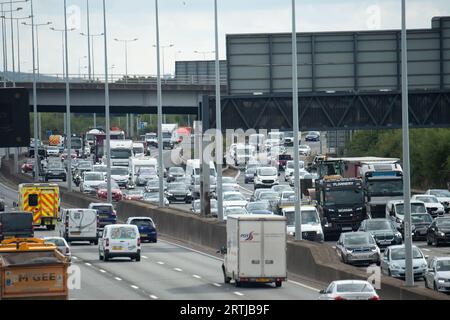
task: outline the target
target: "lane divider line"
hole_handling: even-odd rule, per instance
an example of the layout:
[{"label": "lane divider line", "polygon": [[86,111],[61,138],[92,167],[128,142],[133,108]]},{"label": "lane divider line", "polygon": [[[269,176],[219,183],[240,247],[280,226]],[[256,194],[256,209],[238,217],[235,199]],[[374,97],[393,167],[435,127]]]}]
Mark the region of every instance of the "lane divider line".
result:
[{"label": "lane divider line", "polygon": [[194,274],[193,276],[194,278],[201,279],[201,276],[197,275]]},{"label": "lane divider line", "polygon": [[106,271],[102,269],[100,269],[98,270],[102,273],[106,273]]},{"label": "lane divider line", "polygon": [[175,271],[181,272],[184,271],[180,268],[174,268]]},{"label": "lane divider line", "polygon": [[91,263],[87,263],[86,261],[85,265],[89,266],[93,266],[92,265]]},{"label": "lane divider line", "polygon": [[244,294],[240,292],[235,291],[234,293],[233,291],[234,294],[240,296],[244,296]]},{"label": "lane divider line", "polygon": [[150,295],[150,299],[151,298],[155,300],[159,298],[158,297],[154,295]]},{"label": "lane divider line", "polygon": [[131,289],[132,288],[136,290],[140,289],[139,288],[139,287],[135,285],[131,285]]},{"label": "lane divider line", "polygon": [[310,286],[306,285],[303,284],[292,280],[288,280],[289,283],[295,284],[297,285],[313,291],[317,292],[317,293],[321,291],[317,289]]},{"label": "lane divider line", "polygon": [[217,283],[213,283],[213,285],[217,287],[221,287],[222,285]]},{"label": "lane divider line", "polygon": [[157,264],[164,265],[165,263],[161,261],[158,261]]},{"label": "lane divider line", "polygon": [[118,277],[115,277],[115,280],[120,281],[122,281],[122,279]]}]

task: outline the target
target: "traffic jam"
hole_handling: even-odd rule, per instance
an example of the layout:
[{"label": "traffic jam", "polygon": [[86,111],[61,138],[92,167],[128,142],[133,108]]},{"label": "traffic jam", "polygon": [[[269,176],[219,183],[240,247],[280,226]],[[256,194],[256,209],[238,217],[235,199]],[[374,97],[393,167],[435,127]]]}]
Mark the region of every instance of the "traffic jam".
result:
[{"label": "traffic jam", "polygon": [[[67,138],[60,135],[51,135],[46,142],[38,141],[38,151],[34,150],[35,140],[31,141],[28,153],[21,166],[22,173],[32,176],[39,175],[39,183],[21,184],[18,188],[17,210],[30,213],[33,226],[56,232],[55,236],[43,238],[44,243],[56,245],[59,252],[71,262],[71,244],[82,241],[98,247],[98,258],[103,261],[119,258],[127,258],[137,262],[141,261],[141,242],[157,243],[157,228],[151,217],[132,217],[119,222],[115,204],[120,201],[137,201],[158,205],[160,201],[159,176],[164,178],[164,205],[181,209],[194,215],[202,215],[201,192],[201,161],[197,159],[184,159],[181,165],[174,165],[164,157],[164,169],[161,173],[157,156],[158,136],[154,133],[147,133],[138,140],[126,139],[126,133],[119,128],[112,128],[110,148],[112,204],[107,202],[107,158],[105,152],[106,132],[96,128],[70,138],[72,149],[67,149]],[[356,267],[379,266],[383,275],[405,279],[403,176],[400,158],[352,157],[343,158],[321,152],[326,148],[326,134],[314,131],[299,135],[301,207],[301,225],[302,239],[332,247],[342,262]],[[294,139],[293,132],[272,131],[266,136],[252,133],[244,143],[232,143],[226,151],[227,165],[222,168],[213,162],[209,163],[210,173],[211,216],[217,217],[217,170],[222,170],[223,218],[226,224],[228,241],[237,245],[220,250],[224,260],[222,268],[225,283],[233,282],[237,286],[250,281],[274,283],[277,288],[287,279],[285,265],[278,262],[285,260],[286,238],[295,236]],[[414,277],[428,289],[445,293],[450,291],[450,255],[434,248],[446,245],[450,239],[450,194],[448,190],[431,188],[420,194],[415,194],[411,197]],[[268,224],[263,230],[271,230],[280,237],[268,237],[273,243],[272,253],[276,271],[272,277],[258,278],[246,278],[238,275],[248,267],[245,260],[237,261],[227,257],[243,251],[246,256],[252,257],[252,248],[239,245],[235,238],[237,231],[244,229],[249,222],[253,228],[259,223]],[[365,281],[341,280],[333,282],[319,294],[319,300],[338,300],[355,299],[378,300],[379,296],[371,283]],[[61,208],[59,188],[66,185],[70,170],[75,191],[97,198],[86,208]],[[180,150],[182,136],[193,140],[192,128],[163,123],[162,141],[164,151]],[[35,170],[36,156],[38,157],[39,170]],[[67,158],[71,157],[70,169]]]}]

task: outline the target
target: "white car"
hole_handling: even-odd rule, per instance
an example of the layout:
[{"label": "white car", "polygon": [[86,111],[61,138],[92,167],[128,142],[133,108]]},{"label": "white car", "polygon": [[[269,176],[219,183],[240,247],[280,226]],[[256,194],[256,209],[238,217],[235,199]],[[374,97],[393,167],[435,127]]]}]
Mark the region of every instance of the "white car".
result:
[{"label": "white car", "polygon": [[80,186],[80,190],[82,193],[89,194],[96,194],[98,188],[101,183],[102,185],[105,181],[104,174],[100,172],[84,172],[83,177],[83,181],[81,185]]},{"label": "white car", "polygon": [[[320,220],[319,214],[315,206],[306,205],[302,205],[301,208],[301,227],[302,239],[319,242],[324,242],[324,236],[323,231]],[[288,207],[282,210],[282,214],[286,217],[287,225],[287,234],[293,236],[295,235],[295,207]]]},{"label": "white car", "polygon": [[244,207],[246,206],[248,202],[244,196],[239,192],[227,192],[223,193],[223,207]]},{"label": "white car", "polygon": [[226,221],[228,216],[231,215],[238,215],[249,214],[245,207],[224,207],[223,214],[223,220]]},{"label": "white car", "polygon": [[120,186],[118,187],[125,188],[129,183],[130,175],[129,171],[127,167],[126,167],[115,166],[111,167],[111,178],[116,181],[116,183]]},{"label": "white car", "polygon": [[254,179],[254,186],[255,190],[262,187],[266,187],[270,188],[275,185],[279,184],[279,176],[277,168],[273,167],[261,167],[257,169],[255,178]]},{"label": "white car", "polygon": [[445,211],[444,207],[439,200],[435,196],[431,195],[416,195],[412,196],[411,200],[416,200],[424,202],[426,208],[428,213],[434,218],[444,215]]},{"label": "white car", "polygon": [[369,282],[361,280],[341,280],[337,281],[333,281],[325,290],[321,290],[318,300],[380,300],[378,295],[374,288]]},{"label": "white car", "polygon": [[59,147],[55,146],[48,146],[46,152],[49,157],[58,157],[60,153]]},{"label": "white car", "polygon": [[137,225],[118,224],[110,225],[105,226],[102,236],[99,241],[99,259],[106,261],[116,257],[128,257],[132,260],[136,260],[138,263],[141,259],[141,241],[139,231]]},{"label": "white car", "polygon": [[61,237],[45,237],[42,239],[46,242],[44,243],[53,244],[57,247],[57,250],[65,256],[70,262],[71,260],[71,251],[69,246],[65,239]]},{"label": "white car", "polygon": [[[288,177],[294,174],[294,161],[292,160],[288,161],[287,160],[285,171],[285,179],[286,183],[288,181]],[[299,161],[299,168],[302,169],[304,168],[304,161]]]},{"label": "white car", "polygon": [[91,155],[91,150],[90,146],[85,146],[84,149],[84,155],[87,157]]},{"label": "white car", "polygon": [[450,211],[450,191],[445,189],[430,189],[425,192],[425,194],[432,195],[434,195],[443,205],[446,213],[449,213]]},{"label": "white car", "polygon": [[309,156],[311,153],[311,148],[307,145],[300,145],[299,148],[299,155]]},{"label": "white car", "polygon": [[234,178],[230,177],[222,177],[222,186],[225,187],[229,187],[234,189],[234,191],[239,191],[240,188],[239,185]]}]

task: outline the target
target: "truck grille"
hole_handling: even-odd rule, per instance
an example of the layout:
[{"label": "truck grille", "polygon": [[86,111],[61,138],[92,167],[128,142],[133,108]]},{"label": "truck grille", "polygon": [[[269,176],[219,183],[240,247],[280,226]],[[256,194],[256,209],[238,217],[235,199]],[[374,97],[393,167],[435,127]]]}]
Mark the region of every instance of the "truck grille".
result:
[{"label": "truck grille", "polygon": [[316,239],[316,232],[314,231],[309,231],[307,232],[302,232],[302,237],[304,240],[308,240],[313,241]]},{"label": "truck grille", "polygon": [[262,180],[263,183],[269,184],[275,182],[272,180]]}]

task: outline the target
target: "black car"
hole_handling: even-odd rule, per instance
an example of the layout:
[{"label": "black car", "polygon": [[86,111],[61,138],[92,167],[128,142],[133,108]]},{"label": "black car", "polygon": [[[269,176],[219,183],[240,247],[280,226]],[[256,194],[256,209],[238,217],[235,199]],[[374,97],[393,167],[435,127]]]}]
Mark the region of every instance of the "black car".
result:
[{"label": "black car", "polygon": [[433,245],[438,246],[443,243],[450,243],[450,218],[436,218],[430,225],[427,230],[427,245]]},{"label": "black car", "polygon": [[433,221],[433,218],[427,213],[421,213],[417,214],[412,214],[411,216],[412,226],[412,230],[413,234],[412,236],[413,240],[426,240],[427,236],[428,228]]},{"label": "black car", "polygon": [[173,183],[168,184],[167,189],[165,192],[166,197],[169,201],[169,203],[178,202],[192,203],[192,195],[188,187],[185,183],[179,182],[175,182]]},{"label": "black car", "polygon": [[47,183],[50,180],[58,179],[63,181],[65,182],[67,178],[67,175],[66,170],[64,166],[61,162],[55,162],[49,162],[46,170],[44,175],[44,179]]},{"label": "black car", "polygon": [[369,232],[374,238],[377,244],[380,249],[389,246],[394,245],[398,245],[402,244],[402,235],[396,228],[390,220],[386,219],[367,219],[362,222],[359,231]]},{"label": "black car", "polygon": [[257,168],[258,167],[250,167],[245,170],[245,184],[254,183],[254,178]]},{"label": "black car", "polygon": [[167,174],[167,181],[168,183],[176,181],[177,178],[184,177],[185,175],[183,168],[179,167],[170,167]]},{"label": "black car", "polygon": [[305,138],[305,141],[320,141],[320,133],[316,131],[312,131],[308,133]]}]

